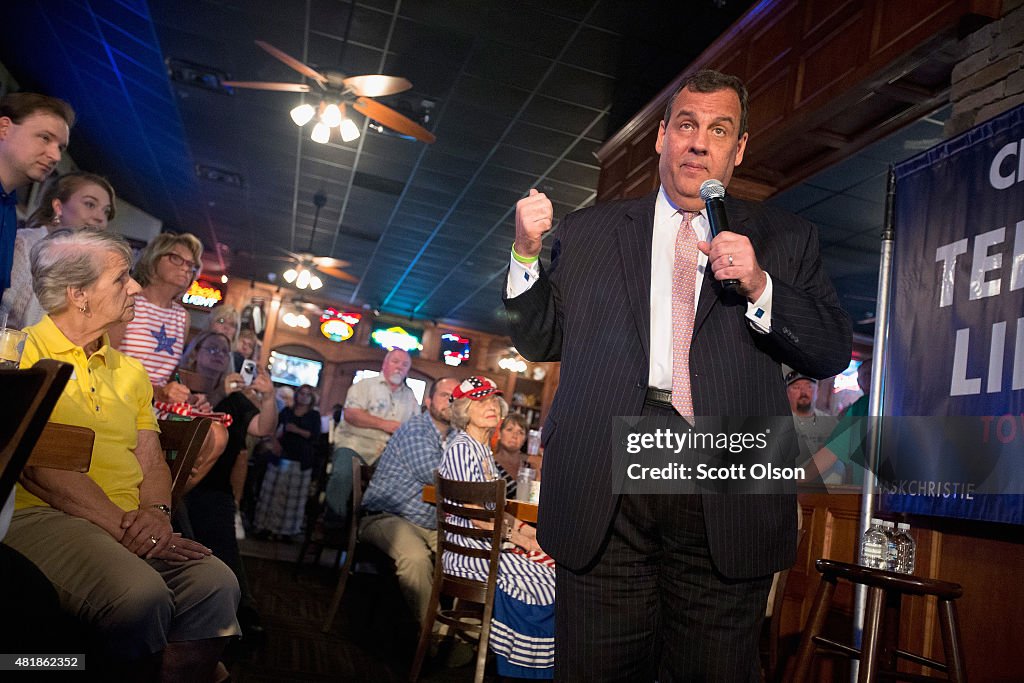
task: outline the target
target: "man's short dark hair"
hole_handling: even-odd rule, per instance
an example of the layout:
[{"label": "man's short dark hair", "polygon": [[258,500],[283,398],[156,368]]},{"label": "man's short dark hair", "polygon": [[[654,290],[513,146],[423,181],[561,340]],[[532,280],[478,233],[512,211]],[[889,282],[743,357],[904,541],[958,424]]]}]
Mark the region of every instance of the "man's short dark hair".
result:
[{"label": "man's short dark hair", "polygon": [[708,69],[695,72],[687,77],[674,92],[667,104],[664,115],[664,121],[666,125],[670,122],[672,107],[679,93],[685,89],[698,93],[708,93],[717,92],[724,89],[732,89],[739,98],[741,113],[739,125],[738,137],[742,136],[747,130],[748,114],[748,92],[742,81],[737,77]]},{"label": "man's short dark hair", "polygon": [[432,399],[435,394],[437,386],[443,381],[450,380],[458,382],[459,381],[457,378],[449,376],[445,376],[437,379],[431,386],[428,395],[428,399]]},{"label": "man's short dark hair", "polygon": [[55,115],[63,119],[69,128],[73,126],[75,119],[75,113],[70,104],[60,99],[36,93],[26,92],[9,93],[0,98],[0,117],[8,117],[16,124],[21,124],[25,118],[37,113],[43,112]]}]

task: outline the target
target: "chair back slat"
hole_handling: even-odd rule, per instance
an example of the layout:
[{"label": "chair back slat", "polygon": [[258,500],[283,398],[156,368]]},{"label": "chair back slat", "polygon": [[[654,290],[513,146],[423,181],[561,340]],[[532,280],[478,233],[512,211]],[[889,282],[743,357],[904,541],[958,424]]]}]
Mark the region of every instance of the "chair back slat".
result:
[{"label": "chair back slat", "polygon": [[72,366],[52,359],[41,359],[30,369],[0,370],[0,386],[4,387],[0,394],[0,506],[6,500],[29,458],[72,372]]},{"label": "chair back slat", "polygon": [[160,436],[160,443],[170,468],[172,481],[171,502],[172,507],[176,507],[183,496],[191,472],[213,422],[212,418],[197,418],[189,421],[169,420],[159,420]]},{"label": "chair back slat", "polygon": [[33,467],[45,467],[82,473],[89,472],[96,432],[89,428],[52,422],[48,422],[35,445],[27,465]]}]

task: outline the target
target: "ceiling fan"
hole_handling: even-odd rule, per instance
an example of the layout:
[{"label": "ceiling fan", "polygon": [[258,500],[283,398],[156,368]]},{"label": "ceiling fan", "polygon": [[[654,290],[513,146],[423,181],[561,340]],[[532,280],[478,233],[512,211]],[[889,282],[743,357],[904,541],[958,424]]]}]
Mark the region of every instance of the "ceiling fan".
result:
[{"label": "ceiling fan", "polygon": [[312,253],[313,243],[321,209],[326,205],[327,197],[322,191],[318,191],[313,198],[313,202],[316,209],[307,252],[297,253],[286,251],[293,260],[293,265],[281,275],[288,284],[295,284],[296,288],[316,290],[323,286],[323,282],[317,272],[352,283],[359,283],[359,278],[341,269],[351,264],[347,261],[323,256],[316,256]]},{"label": "ceiling fan", "polygon": [[[256,39],[256,44],[269,54],[301,74],[313,80],[323,93],[317,107],[307,103],[293,108],[290,113],[296,125],[303,126],[317,118],[310,138],[317,142],[328,143],[333,129],[338,129],[342,141],[349,142],[359,137],[359,129],[347,115],[347,109],[351,108],[372,120],[403,135],[431,144],[437,138],[422,126],[391,108],[371,98],[395,94],[408,90],[413,86],[407,79],[379,74],[348,76],[337,70],[318,71],[267,42]],[[223,81],[224,85],[238,88],[306,93],[312,90],[310,85],[298,83],[250,81]],[[343,57],[351,24],[351,13],[342,46]]]}]

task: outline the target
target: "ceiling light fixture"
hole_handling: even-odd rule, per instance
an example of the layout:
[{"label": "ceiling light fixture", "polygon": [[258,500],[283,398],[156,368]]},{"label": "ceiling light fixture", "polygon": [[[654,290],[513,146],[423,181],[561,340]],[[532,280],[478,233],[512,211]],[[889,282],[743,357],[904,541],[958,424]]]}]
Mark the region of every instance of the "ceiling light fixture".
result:
[{"label": "ceiling light fixture", "polygon": [[299,264],[285,271],[282,276],[287,283],[294,284],[299,289],[304,289],[308,288],[315,291],[323,287],[323,281],[305,264]]},{"label": "ceiling light fixture", "polygon": [[316,108],[309,104],[302,104],[292,109],[290,113],[291,118],[295,124],[301,127],[315,120],[316,122],[311,132],[310,138],[317,143],[325,144],[330,141],[334,129],[338,129],[338,134],[343,142],[352,142],[360,137],[359,127],[348,117],[345,103],[322,100]]}]

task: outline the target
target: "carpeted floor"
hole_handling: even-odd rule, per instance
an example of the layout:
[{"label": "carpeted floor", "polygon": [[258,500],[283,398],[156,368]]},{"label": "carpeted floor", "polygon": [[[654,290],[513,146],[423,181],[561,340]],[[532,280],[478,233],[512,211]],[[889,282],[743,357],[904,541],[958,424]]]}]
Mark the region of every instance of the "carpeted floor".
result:
[{"label": "carpeted floor", "polygon": [[[350,579],[332,630],[325,634],[320,629],[338,576],[331,566],[306,566],[296,574],[294,561],[299,545],[245,540],[241,544],[250,585],[257,600],[266,638],[262,644],[242,642],[230,652],[232,681],[244,683],[294,681],[372,681],[381,683],[406,680],[418,637],[417,625],[402,601],[394,575],[355,573]],[[469,651],[460,651],[453,659],[471,661],[453,669],[439,661],[429,661],[420,680],[439,683],[473,680],[473,667]],[[332,555],[322,561],[329,565]]]}]

